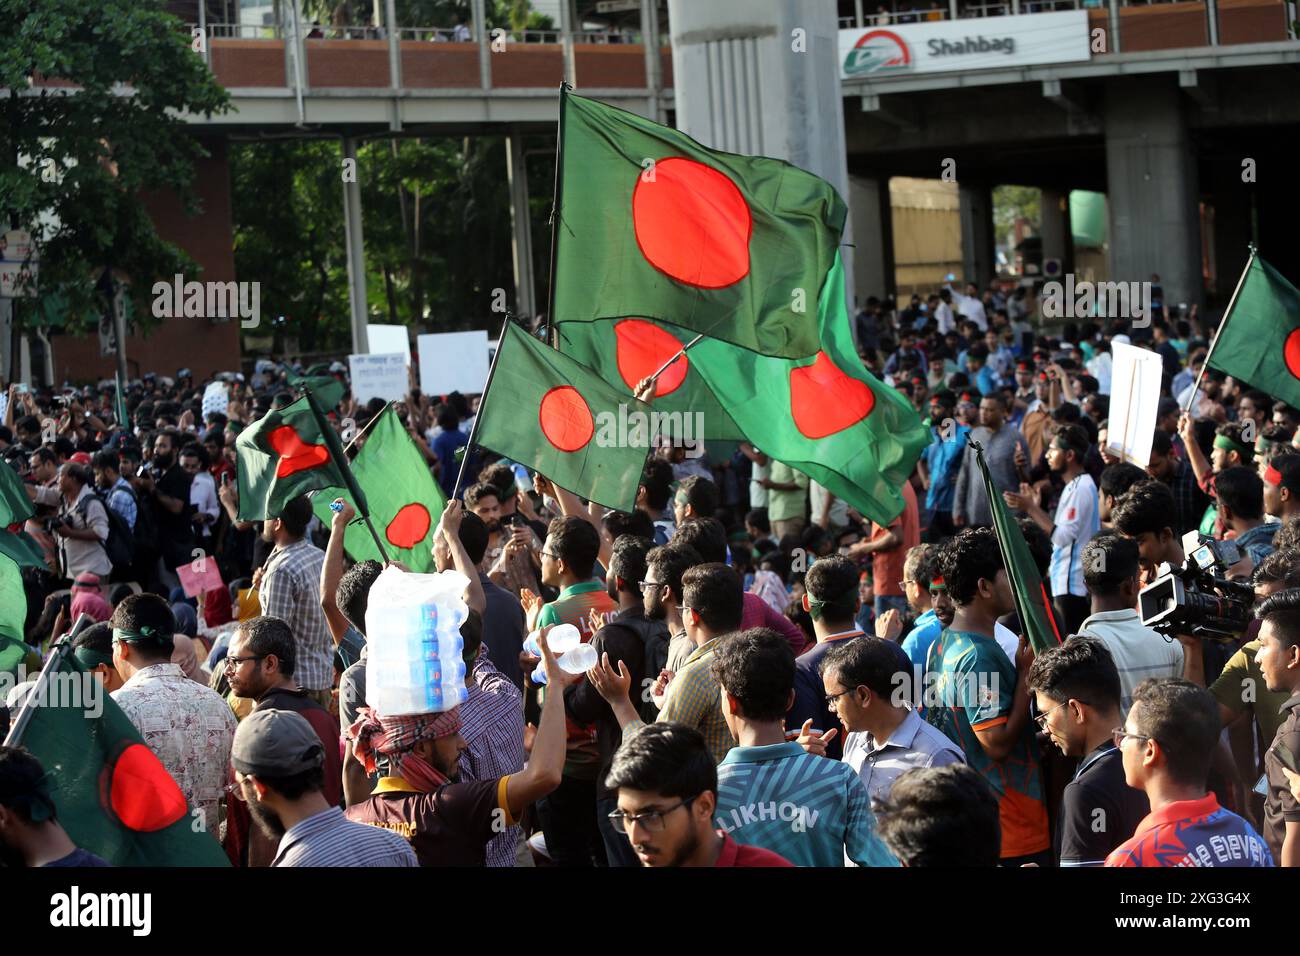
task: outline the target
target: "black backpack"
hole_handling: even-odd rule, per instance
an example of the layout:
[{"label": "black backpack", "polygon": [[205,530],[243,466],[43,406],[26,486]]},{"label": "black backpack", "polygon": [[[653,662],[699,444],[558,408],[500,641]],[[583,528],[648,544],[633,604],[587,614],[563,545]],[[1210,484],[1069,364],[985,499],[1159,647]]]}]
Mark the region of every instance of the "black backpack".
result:
[{"label": "black backpack", "polygon": [[641,688],[634,687],[630,689],[633,704],[642,720],[651,724],[658,718],[658,709],[647,693],[649,686],[658,679],[660,672],[667,666],[670,638],[666,622],[646,620],[642,614],[634,614],[610,623],[605,627],[623,627],[633,632],[642,642],[644,654],[643,661],[643,677],[651,683]]},{"label": "black backpack", "polygon": [[[81,514],[83,521],[88,527],[87,503],[92,496],[102,506],[107,516],[109,531],[107,539],[100,542],[106,553],[114,571],[125,570],[132,565],[135,554],[135,546],[134,535],[131,528],[123,517],[108,505],[105,499],[97,493],[78,500],[75,510]],[[137,501],[137,514],[139,510]]]}]

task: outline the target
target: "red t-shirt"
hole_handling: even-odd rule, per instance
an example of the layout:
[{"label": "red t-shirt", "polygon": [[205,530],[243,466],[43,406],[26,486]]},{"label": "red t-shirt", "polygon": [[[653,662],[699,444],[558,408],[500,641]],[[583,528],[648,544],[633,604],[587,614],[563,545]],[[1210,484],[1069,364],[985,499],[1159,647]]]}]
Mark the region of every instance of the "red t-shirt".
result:
[{"label": "red t-shirt", "polygon": [[791,867],[794,865],[775,852],[756,846],[739,844],[722,831],[718,831],[724,840],[722,848],[714,867]]},{"label": "red t-shirt", "polygon": [[[908,551],[920,542],[919,516],[916,496],[909,482],[904,481],[901,491],[905,504],[903,512],[887,527],[898,535],[901,543],[896,547],[873,554],[872,581],[874,594],[878,596],[904,596],[904,592],[899,583],[903,578],[903,571]],[[873,522],[871,529],[873,539],[887,529]]]}]

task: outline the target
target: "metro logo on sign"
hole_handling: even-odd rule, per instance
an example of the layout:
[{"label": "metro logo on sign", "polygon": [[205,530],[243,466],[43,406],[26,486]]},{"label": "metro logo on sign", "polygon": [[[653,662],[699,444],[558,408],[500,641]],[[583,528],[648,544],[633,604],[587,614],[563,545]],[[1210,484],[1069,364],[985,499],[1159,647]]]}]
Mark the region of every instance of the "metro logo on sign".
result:
[{"label": "metro logo on sign", "polygon": [[847,77],[872,73],[903,71],[912,68],[913,61],[910,49],[905,41],[896,33],[890,30],[879,29],[866,32],[856,43],[843,63],[843,72]]},{"label": "metro logo on sign", "polygon": [[1091,57],[1087,10],[1070,10],[1035,14],[928,21],[838,31],[838,54],[842,79],[865,81],[903,79],[920,74],[953,71],[1000,69],[1038,64],[1086,61]]}]

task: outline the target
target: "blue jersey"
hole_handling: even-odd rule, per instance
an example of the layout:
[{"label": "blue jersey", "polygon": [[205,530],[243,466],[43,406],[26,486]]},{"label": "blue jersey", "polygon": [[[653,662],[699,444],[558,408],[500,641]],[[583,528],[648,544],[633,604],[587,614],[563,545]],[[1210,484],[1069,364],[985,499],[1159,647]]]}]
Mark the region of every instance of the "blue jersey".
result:
[{"label": "blue jersey", "polygon": [[897,861],[876,835],[869,795],[859,776],[845,763],[805,753],[796,742],[731,749],[718,767],[718,799],[714,824],[739,843],[758,846],[779,854],[798,866],[839,867],[849,862],[864,866],[898,866]]}]

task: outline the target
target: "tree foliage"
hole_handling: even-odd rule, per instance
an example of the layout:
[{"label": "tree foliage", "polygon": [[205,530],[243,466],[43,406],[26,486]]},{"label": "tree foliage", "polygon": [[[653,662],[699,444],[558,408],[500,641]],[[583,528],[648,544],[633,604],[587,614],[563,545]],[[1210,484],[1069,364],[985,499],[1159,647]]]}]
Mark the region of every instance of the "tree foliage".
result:
[{"label": "tree foliage", "polygon": [[[138,325],[146,328],[153,321],[147,304],[153,279],[196,269],[184,252],[159,236],[143,204],[142,193],[173,189],[190,212],[196,203],[190,190],[194,161],[205,153],[176,114],[182,112],[209,116],[228,109],[228,97],[190,46],[179,20],[166,13],[161,0],[0,0],[0,86],[8,91],[0,108],[0,221],[32,231],[41,248],[35,307],[19,314],[35,315],[56,301],[66,307],[65,318],[71,328],[90,326],[102,310],[95,283],[107,267],[131,279]],[[45,77],[74,85],[60,89],[39,86]]]}]

